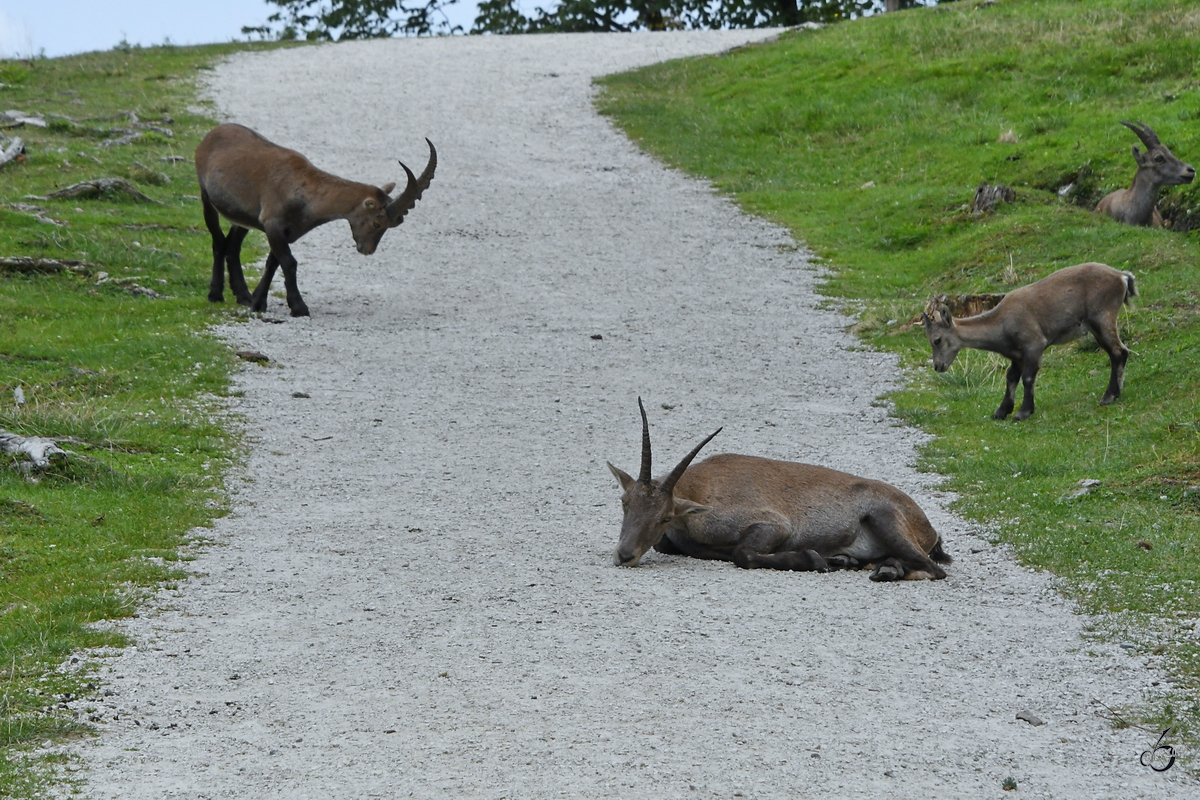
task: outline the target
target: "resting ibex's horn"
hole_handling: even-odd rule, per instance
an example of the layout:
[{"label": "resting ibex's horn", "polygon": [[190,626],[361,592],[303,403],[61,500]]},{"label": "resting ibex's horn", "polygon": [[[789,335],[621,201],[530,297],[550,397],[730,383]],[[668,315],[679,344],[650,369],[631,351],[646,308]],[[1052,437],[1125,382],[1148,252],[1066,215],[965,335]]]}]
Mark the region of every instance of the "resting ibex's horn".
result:
[{"label": "resting ibex's horn", "polygon": [[1132,123],[1125,121],[1121,121],[1121,124],[1127,127],[1135,133],[1147,148],[1153,148],[1161,143],[1154,131],[1142,122]]},{"label": "resting ibex's horn", "polygon": [[710,435],[692,450],[674,469],[663,481],[659,487],[662,492],[671,492],[679,479],[695,457],[704,446],[723,429],[719,427],[714,433]]},{"label": "resting ibex's horn", "polygon": [[411,171],[402,161],[400,164],[407,174],[408,181],[404,192],[387,206],[387,215],[392,227],[399,225],[409,210],[413,208],[422,195],[424,190],[428,188],[433,178],[437,162],[436,151],[431,141],[426,139],[430,152],[430,156],[427,166],[418,180]]},{"label": "resting ibex's horn", "polygon": [[651,481],[651,447],[647,416],[640,396],[638,402],[643,424],[643,440],[641,465],[638,482],[642,484],[649,485]]}]

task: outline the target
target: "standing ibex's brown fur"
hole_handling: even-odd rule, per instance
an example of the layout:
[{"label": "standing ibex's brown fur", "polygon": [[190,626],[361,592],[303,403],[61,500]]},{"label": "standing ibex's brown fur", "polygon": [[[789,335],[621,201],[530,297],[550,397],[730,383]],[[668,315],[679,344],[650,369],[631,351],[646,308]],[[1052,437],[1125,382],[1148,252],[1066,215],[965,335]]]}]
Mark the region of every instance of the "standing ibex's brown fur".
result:
[{"label": "standing ibex's brown fur", "polygon": [[[276,269],[282,267],[291,316],[306,316],[310,313],[299,291],[296,279],[296,261],[288,246],[314,228],[339,218],[348,220],[359,253],[372,255],[385,231],[400,224],[431,183],[436,165],[436,151],[429,140],[430,159],[419,179],[401,162],[409,180],[405,191],[394,200],[388,196],[395,183],[377,187],[343,179],[317,169],[301,154],[273,143],[242,125],[222,124],[208,133],[196,150],[195,161],[205,222],[212,236],[213,270],[208,299],[213,302],[223,302],[224,270],[228,267],[229,283],[239,303],[257,311],[265,311],[267,294]],[[262,279],[251,296],[240,263],[240,247],[250,227],[265,232],[270,248]],[[222,233],[220,216],[233,223],[227,235]]]},{"label": "standing ibex's brown fur", "polygon": [[872,581],[940,579],[947,575],[936,562],[949,563],[939,537],[920,507],[907,495],[892,485],[817,466],[742,455],[718,455],[689,467],[696,454],[719,430],[699,444],[664,479],[652,480],[648,419],[639,397],[643,431],[641,471],[637,480],[609,463],[623,490],[623,524],[613,563],[619,566],[636,566],[647,550],[733,562],[743,568],[820,571],[838,568],[870,568]]},{"label": "standing ibex's brown fur", "polygon": [[995,307],[977,316],[955,319],[943,302],[931,301],[921,316],[933,353],[934,370],[945,373],[962,347],[993,351],[1011,360],[1006,379],[1006,395],[992,418],[1004,419],[1013,411],[1017,382],[1024,386],[1023,404],[1014,419],[1024,420],[1034,413],[1034,386],[1044,351],[1051,345],[1066,342],[1089,333],[1110,356],[1111,376],[1101,404],[1110,404],[1121,394],[1128,351],[1119,338],[1117,320],[1121,306],[1137,293],[1133,275],[1100,263],[1090,262],[1062,269],[1045,278],[1008,293]]},{"label": "standing ibex's brown fur", "polygon": [[1155,132],[1143,123],[1133,123],[1122,121],[1121,124],[1131,129],[1139,138],[1147,149],[1143,155],[1135,145],[1131,149],[1138,167],[1131,188],[1114,191],[1103,198],[1095,209],[1123,223],[1142,226],[1163,227],[1163,220],[1156,206],[1159,189],[1163,186],[1187,184],[1194,180],[1195,171],[1192,165],[1183,162],[1173,155],[1167,147],[1160,142]]}]

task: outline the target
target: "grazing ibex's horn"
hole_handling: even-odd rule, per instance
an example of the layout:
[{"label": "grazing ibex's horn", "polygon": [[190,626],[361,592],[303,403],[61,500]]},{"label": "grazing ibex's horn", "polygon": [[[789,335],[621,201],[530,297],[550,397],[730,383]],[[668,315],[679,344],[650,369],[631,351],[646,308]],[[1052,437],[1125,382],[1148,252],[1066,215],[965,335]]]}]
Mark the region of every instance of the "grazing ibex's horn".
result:
[{"label": "grazing ibex's horn", "polygon": [[1121,124],[1127,127],[1135,133],[1147,148],[1151,148],[1160,144],[1159,139],[1153,130],[1142,122],[1132,123],[1125,121],[1121,121]]},{"label": "grazing ibex's horn", "polygon": [[663,481],[658,488],[664,492],[671,492],[679,479],[695,457],[704,446],[723,429],[719,427],[714,433],[710,435],[692,450],[674,469]]},{"label": "grazing ibex's horn", "polygon": [[400,224],[408,211],[412,209],[421,198],[424,190],[428,188],[433,178],[437,162],[436,151],[431,141],[426,139],[430,152],[430,156],[427,166],[418,180],[411,171],[402,161],[400,164],[407,174],[408,181],[404,192],[387,206],[387,215],[392,227]]},{"label": "grazing ibex's horn", "polygon": [[644,484],[649,485],[651,481],[651,448],[647,416],[640,396],[638,402],[643,424],[643,440],[641,465],[638,482]]}]

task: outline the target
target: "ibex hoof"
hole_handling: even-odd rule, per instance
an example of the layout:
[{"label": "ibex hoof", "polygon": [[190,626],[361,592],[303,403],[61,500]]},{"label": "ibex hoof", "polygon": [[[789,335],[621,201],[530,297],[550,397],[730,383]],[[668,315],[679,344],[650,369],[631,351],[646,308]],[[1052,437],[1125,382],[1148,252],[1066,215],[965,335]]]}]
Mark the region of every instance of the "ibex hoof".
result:
[{"label": "ibex hoof", "polygon": [[305,305],[300,306],[292,309],[290,313],[291,317],[305,317],[310,316],[309,308]]}]

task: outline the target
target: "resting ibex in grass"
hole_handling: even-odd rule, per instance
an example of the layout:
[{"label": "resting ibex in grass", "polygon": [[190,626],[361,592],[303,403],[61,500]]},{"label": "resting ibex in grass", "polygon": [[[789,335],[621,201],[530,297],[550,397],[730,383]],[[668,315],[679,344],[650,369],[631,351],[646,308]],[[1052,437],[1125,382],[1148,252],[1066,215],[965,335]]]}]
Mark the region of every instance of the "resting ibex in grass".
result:
[{"label": "resting ibex in grass", "polygon": [[[224,271],[227,264],[230,286],[238,302],[256,311],[265,311],[270,284],[278,266],[283,269],[288,304],[292,317],[310,315],[296,284],[296,261],[288,246],[319,225],[338,219],[348,220],[359,253],[371,256],[386,230],[399,225],[433,179],[437,153],[429,140],[430,159],[419,179],[401,162],[409,180],[403,193],[393,200],[389,195],[395,183],[377,187],[343,179],[317,169],[301,154],[274,144],[242,125],[222,124],[208,133],[197,148],[195,160],[205,221],[212,237],[213,271],[208,298],[211,302],[223,302]],[[265,232],[270,249],[262,279],[251,296],[240,263],[240,247],[250,227]],[[232,222],[228,235],[222,233],[220,216]]]},{"label": "resting ibex in grass", "polygon": [[619,566],[636,566],[647,550],[734,562],[738,567],[822,572],[842,568],[870,568],[872,581],[942,579],[947,573],[935,562],[950,563],[951,559],[942,549],[940,538],[919,506],[907,495],[892,485],[817,466],[742,455],[720,454],[689,468],[692,459],[721,429],[702,441],[664,479],[651,479],[651,450],[647,416],[639,397],[643,436],[641,467],[637,480],[608,463],[623,489],[624,516],[614,563]]},{"label": "resting ibex in grass", "polygon": [[1012,361],[1006,376],[1006,395],[992,418],[1004,419],[1013,411],[1017,382],[1024,384],[1023,402],[1014,419],[1023,421],[1034,413],[1034,385],[1044,352],[1049,346],[1073,340],[1090,332],[1110,357],[1111,377],[1100,404],[1111,404],[1121,393],[1129,351],[1119,339],[1117,321],[1121,306],[1137,293],[1133,275],[1093,261],[1059,270],[1047,277],[1006,294],[997,306],[977,316],[954,319],[944,303],[932,301],[921,316],[932,349],[934,369],[945,373],[963,347],[996,352]]},{"label": "resting ibex in grass", "polygon": [[1133,123],[1122,121],[1121,124],[1131,129],[1141,140],[1147,149],[1143,155],[1135,145],[1131,149],[1138,167],[1131,188],[1114,191],[1103,198],[1095,209],[1123,223],[1142,226],[1163,227],[1163,220],[1156,206],[1159,189],[1163,186],[1187,184],[1194,180],[1195,172],[1193,166],[1177,159],[1167,147],[1160,142],[1155,132],[1143,123]]}]

